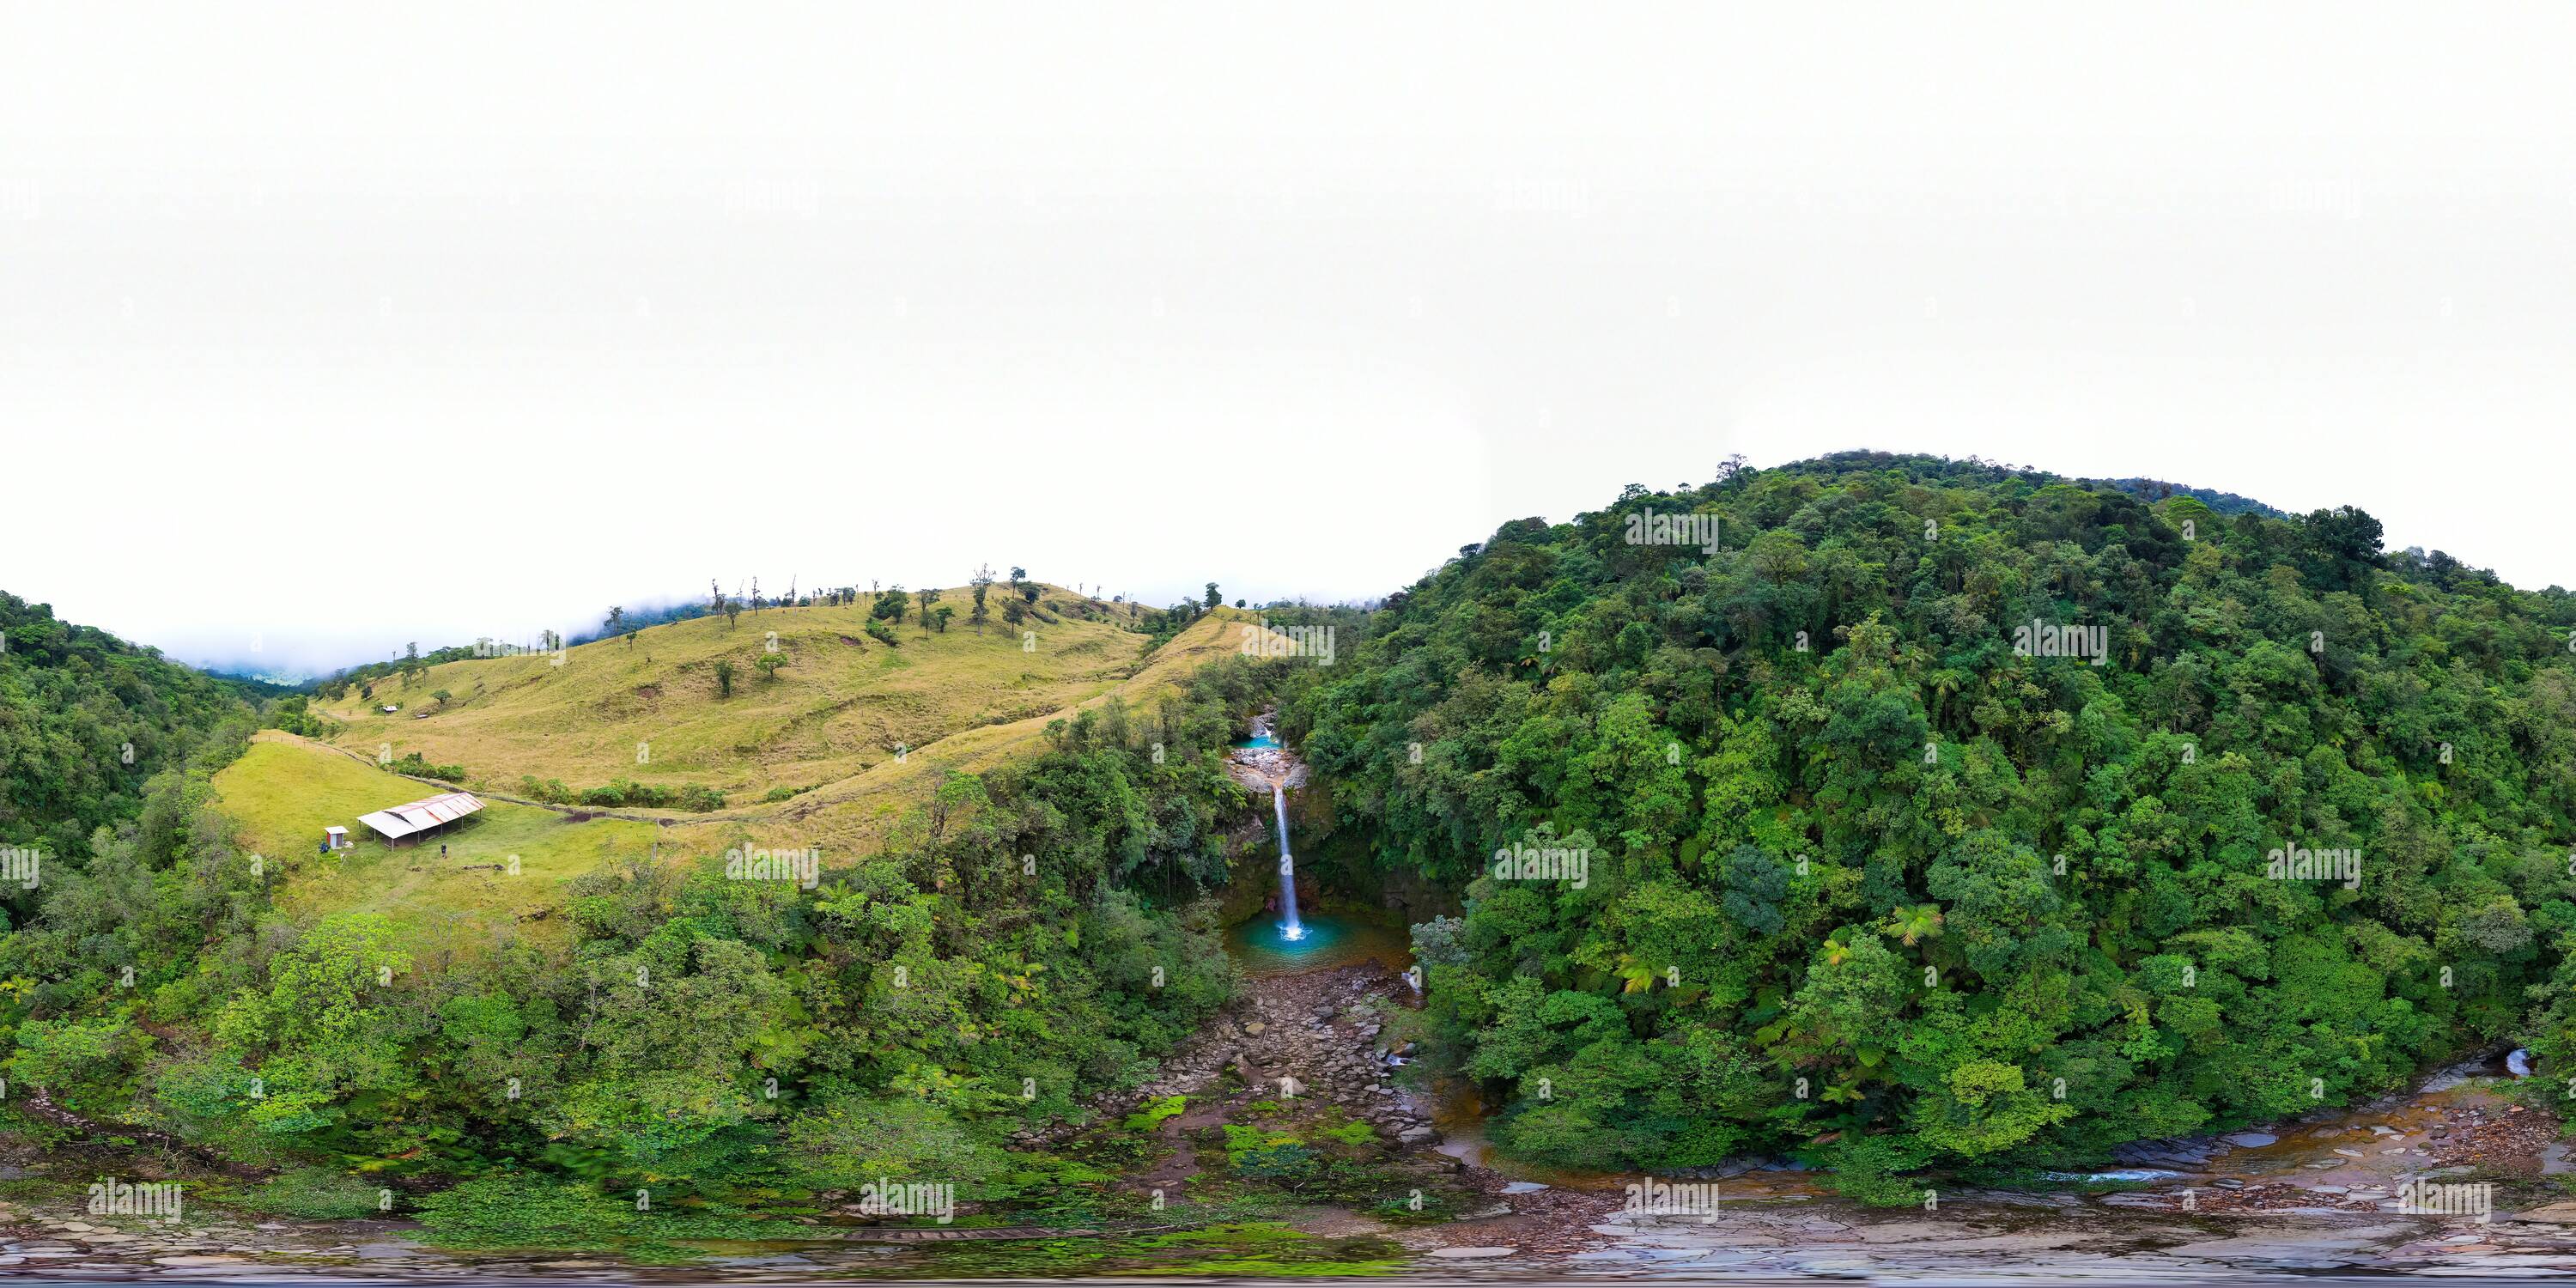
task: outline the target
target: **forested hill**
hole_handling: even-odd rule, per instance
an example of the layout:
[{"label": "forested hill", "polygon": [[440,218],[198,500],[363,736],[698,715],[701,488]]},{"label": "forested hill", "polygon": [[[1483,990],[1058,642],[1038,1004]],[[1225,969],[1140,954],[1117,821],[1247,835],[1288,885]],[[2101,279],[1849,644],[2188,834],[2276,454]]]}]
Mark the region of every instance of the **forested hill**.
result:
[{"label": "forested hill", "polygon": [[2199,501],[2221,515],[2232,515],[2250,511],[2271,518],[2287,518],[2285,514],[2259,501],[2236,494],[2140,477],[2109,480],[2093,479],[2077,480],[2085,486],[2122,492],[2152,502],[2176,496],[2186,496]]},{"label": "forested hill", "polygon": [[[2066,1163],[2117,1143],[2277,1118],[2395,1088],[2425,1062],[2508,1038],[2554,1061],[2576,1056],[2576,670],[2565,591],[2521,592],[2445,556],[2384,555],[2377,521],[2349,508],[2284,519],[2135,496],[1973,462],[1851,453],[1658,494],[1638,488],[1569,523],[1516,520],[1391,601],[1359,649],[1289,698],[1286,724],[1336,798],[1336,829],[1363,835],[1383,866],[1432,876],[1466,909],[1416,933],[1450,1054],[1506,1108],[1496,1139],[1519,1154],[1596,1167],[1700,1166],[1745,1149],[1800,1150],[1867,1197],[1909,1198],[1893,1174],[1928,1165]],[[1540,858],[1497,878],[1496,850]]]},{"label": "forested hill", "polygon": [[241,690],[100,630],[57,621],[49,607],[0,592],[0,843],[37,849],[51,855],[83,855],[93,829],[137,813],[150,775],[178,763],[197,740],[221,720],[249,715]]}]

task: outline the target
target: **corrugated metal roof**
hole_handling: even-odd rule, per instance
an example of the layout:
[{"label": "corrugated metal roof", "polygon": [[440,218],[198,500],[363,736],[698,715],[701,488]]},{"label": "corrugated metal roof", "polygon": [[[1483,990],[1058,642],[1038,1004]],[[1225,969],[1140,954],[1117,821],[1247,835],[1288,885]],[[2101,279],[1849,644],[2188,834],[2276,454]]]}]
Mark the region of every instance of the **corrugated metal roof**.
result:
[{"label": "corrugated metal roof", "polygon": [[410,834],[417,829],[390,812],[380,811],[360,816],[358,821],[390,839],[397,839]]},{"label": "corrugated metal roof", "polygon": [[361,816],[359,821],[391,839],[397,839],[430,829],[480,810],[485,804],[468,792],[452,792],[398,805]]}]

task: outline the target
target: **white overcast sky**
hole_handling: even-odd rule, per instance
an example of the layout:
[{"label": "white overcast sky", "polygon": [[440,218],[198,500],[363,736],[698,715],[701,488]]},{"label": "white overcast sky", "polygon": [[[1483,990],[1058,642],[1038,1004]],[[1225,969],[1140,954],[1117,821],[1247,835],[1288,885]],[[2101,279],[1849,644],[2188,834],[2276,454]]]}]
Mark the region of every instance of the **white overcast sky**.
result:
[{"label": "white overcast sky", "polygon": [[2576,399],[2576,6],[2554,5],[1283,5],[5,4],[0,41],[0,587],[185,657],[293,671],[483,635],[592,627],[604,605],[699,594],[708,581],[959,583],[979,560],[1164,602],[1213,578],[1232,596],[1368,597],[1398,587],[1507,518],[1597,509],[1625,483],[1703,482],[1730,452],[1767,464],[1852,447],[1978,455],[2081,475],[2145,474],[2244,493],[2289,510],[2356,503],[2383,519],[2391,546],[2439,546],[2522,585],[2576,584],[2568,522]]}]

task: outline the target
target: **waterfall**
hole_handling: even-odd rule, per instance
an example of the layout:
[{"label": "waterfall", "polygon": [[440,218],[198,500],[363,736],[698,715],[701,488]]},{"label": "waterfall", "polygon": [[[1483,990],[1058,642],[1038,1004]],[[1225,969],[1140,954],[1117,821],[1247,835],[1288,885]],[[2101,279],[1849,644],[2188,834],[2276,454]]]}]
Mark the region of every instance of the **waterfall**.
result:
[{"label": "waterfall", "polygon": [[1304,931],[1298,914],[1293,863],[1289,843],[1289,832],[1285,806],[1284,790],[1274,782],[1273,789],[1280,855],[1279,866],[1283,920],[1281,927],[1282,938],[1296,940],[1303,937]]}]

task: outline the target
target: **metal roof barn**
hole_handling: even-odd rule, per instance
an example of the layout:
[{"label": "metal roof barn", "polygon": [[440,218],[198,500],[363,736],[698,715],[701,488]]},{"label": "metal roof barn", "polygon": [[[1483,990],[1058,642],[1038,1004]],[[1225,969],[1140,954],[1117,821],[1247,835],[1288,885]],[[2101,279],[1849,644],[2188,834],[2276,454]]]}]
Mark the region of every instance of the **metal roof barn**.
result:
[{"label": "metal roof barn", "polygon": [[361,816],[359,820],[392,842],[413,837],[480,810],[485,804],[470,793],[452,792],[396,806]]}]

